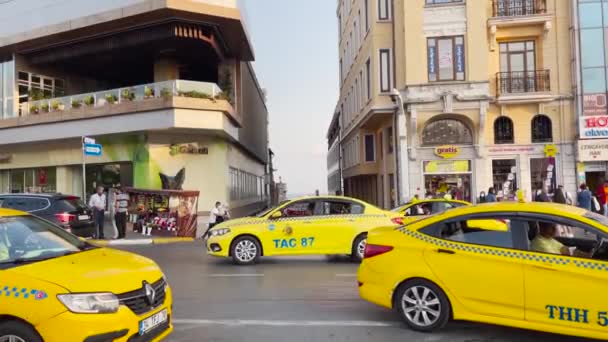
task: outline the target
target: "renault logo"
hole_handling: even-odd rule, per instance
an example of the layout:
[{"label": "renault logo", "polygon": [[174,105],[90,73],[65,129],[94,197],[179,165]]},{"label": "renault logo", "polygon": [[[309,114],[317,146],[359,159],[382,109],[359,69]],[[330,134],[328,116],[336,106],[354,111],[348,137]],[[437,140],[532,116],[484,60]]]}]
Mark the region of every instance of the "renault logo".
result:
[{"label": "renault logo", "polygon": [[145,296],[147,301],[149,305],[153,305],[154,301],[155,303],[156,292],[154,288],[148,283],[144,281],[143,283],[143,287],[145,292]]}]

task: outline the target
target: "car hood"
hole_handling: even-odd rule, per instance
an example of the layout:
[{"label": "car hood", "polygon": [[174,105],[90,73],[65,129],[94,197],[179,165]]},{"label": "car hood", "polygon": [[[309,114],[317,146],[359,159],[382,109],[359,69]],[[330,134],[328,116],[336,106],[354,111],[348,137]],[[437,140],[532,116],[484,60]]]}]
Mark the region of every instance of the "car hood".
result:
[{"label": "car hood", "polygon": [[97,248],[88,251],[13,268],[7,271],[21,275],[32,277],[58,285],[72,292],[110,292],[118,294],[135,290],[141,288],[144,280],[150,283],[157,281],[163,276],[161,271],[154,261],[141,256],[126,252],[103,248]]}]

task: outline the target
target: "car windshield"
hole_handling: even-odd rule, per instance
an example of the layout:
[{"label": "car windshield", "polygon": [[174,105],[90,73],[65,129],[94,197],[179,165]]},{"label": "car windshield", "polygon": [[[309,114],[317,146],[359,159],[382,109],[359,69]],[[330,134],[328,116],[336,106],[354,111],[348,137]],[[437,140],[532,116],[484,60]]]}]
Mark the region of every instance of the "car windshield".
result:
[{"label": "car windshield", "polygon": [[258,217],[263,217],[270,213],[272,211],[273,211],[278,208],[282,206],[289,201],[284,201],[280,203],[279,204],[279,205],[269,208],[253,216]]},{"label": "car windshield", "polygon": [[590,219],[607,227],[608,229],[608,217],[590,211],[586,211],[583,215],[583,217]]},{"label": "car windshield", "polygon": [[409,205],[411,203],[406,203],[408,204],[405,204],[401,206],[397,207],[393,209],[391,209],[391,212],[398,212],[402,211],[405,207]]},{"label": "car windshield", "polygon": [[41,219],[31,216],[14,216],[10,217],[0,217],[0,267],[12,266],[41,261],[79,252],[93,247],[87,243],[68,233],[59,227]]}]

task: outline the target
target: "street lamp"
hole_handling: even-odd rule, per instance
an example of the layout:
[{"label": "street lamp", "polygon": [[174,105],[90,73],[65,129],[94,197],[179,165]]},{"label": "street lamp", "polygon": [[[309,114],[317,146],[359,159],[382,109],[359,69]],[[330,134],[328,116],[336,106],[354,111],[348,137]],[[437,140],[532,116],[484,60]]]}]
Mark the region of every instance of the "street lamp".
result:
[{"label": "street lamp", "polygon": [[410,196],[409,171],[409,160],[407,134],[407,124],[406,115],[404,107],[404,102],[401,94],[398,89],[393,88],[391,95],[391,99],[396,105],[396,120],[395,135],[398,139],[396,148],[397,148],[397,176],[398,190],[397,201],[399,205],[405,202]]}]

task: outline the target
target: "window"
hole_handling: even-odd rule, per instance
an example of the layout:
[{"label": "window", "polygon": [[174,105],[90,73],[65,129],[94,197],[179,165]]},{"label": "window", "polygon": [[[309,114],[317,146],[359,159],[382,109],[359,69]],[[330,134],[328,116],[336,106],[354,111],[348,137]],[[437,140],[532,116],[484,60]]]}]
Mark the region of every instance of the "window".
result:
[{"label": "window", "polygon": [[369,58],[366,62],[366,92],[367,96],[366,100],[370,100],[371,98],[371,61]]},{"label": "window", "polygon": [[394,150],[394,140],[393,127],[391,126],[386,129],[387,133],[386,132],[387,138],[388,154],[392,154]]},{"label": "window", "polygon": [[322,215],[341,215],[360,214],[364,214],[364,208],[361,204],[349,202],[337,201],[324,201],[323,206]]},{"label": "window", "polygon": [[550,118],[544,115],[538,115],[533,118],[532,123],[532,143],[544,143],[553,141],[552,136],[552,124]]},{"label": "window", "polygon": [[603,241],[608,237],[598,231],[579,222],[565,219],[539,219],[535,217],[522,218],[522,222],[527,229],[528,236],[529,250],[533,252],[551,254],[555,254],[585,258],[604,260],[608,260],[608,251],[607,247]]},{"label": "window", "polygon": [[379,152],[380,160],[384,159],[383,158],[384,152],[384,141],[383,133],[381,132],[379,132]]},{"label": "window", "polygon": [[343,81],[343,64],[342,57],[339,62],[339,66],[340,70],[339,69],[340,77],[340,85],[342,85]]},{"label": "window", "polygon": [[368,162],[374,162],[375,160],[375,136],[372,134],[366,134],[365,137],[365,161]]},{"label": "window", "polygon": [[441,213],[453,208],[457,208],[465,205],[460,203],[454,202],[433,202],[432,205],[431,214]]},{"label": "window", "polygon": [[468,145],[473,144],[473,139],[471,131],[468,126],[463,123],[462,121],[454,119],[440,119],[427,124],[423,131],[422,140],[423,145],[432,146],[450,144],[457,144]]},{"label": "window", "polygon": [[359,80],[358,87],[359,101],[358,105],[360,110],[365,106],[365,103],[363,91],[362,86],[363,88],[363,72],[362,69],[359,73]]},{"label": "window", "polygon": [[364,4],[365,20],[365,26],[366,32],[369,31],[370,26],[369,23],[369,0],[364,0]]},{"label": "window", "polygon": [[390,4],[389,0],[378,0],[378,19],[382,21],[385,21],[390,20],[391,12]]},{"label": "window", "polygon": [[441,81],[465,80],[465,61],[464,36],[449,37],[427,38],[428,77],[430,82]]},{"label": "window", "polygon": [[503,116],[495,120],[494,125],[494,144],[511,144],[514,142],[514,138],[513,123],[511,119]]},{"label": "window", "polygon": [[499,159],[497,160],[492,160],[492,164],[493,186],[496,192],[498,198],[509,199],[515,199],[517,188],[517,174],[516,159]]},{"label": "window", "polygon": [[447,4],[450,3],[464,3],[464,0],[426,0],[426,4],[429,5]]},{"label": "window", "polygon": [[440,223],[437,232],[441,239],[465,243],[489,246],[503,248],[514,248],[513,236],[511,227],[512,223],[510,219],[500,218],[472,218],[470,219]]},{"label": "window", "polygon": [[19,100],[20,103],[27,102],[31,100],[35,100],[48,99],[56,97],[60,97],[65,95],[65,80],[29,73],[30,72],[19,71],[18,74]]},{"label": "window", "polygon": [[417,216],[430,215],[432,210],[432,206],[431,203],[421,203],[423,204],[413,205],[411,206],[405,210],[405,216]]},{"label": "window", "polygon": [[531,191],[534,200],[538,191],[543,188],[547,190],[547,193],[552,193],[556,187],[557,181],[556,182],[555,162],[555,158],[531,158],[530,161]]},{"label": "window", "polygon": [[294,203],[287,206],[281,210],[283,217],[300,217],[311,216],[315,215],[315,201],[299,201]]},{"label": "window", "polygon": [[536,75],[535,52],[535,41],[521,41],[519,42],[513,42],[503,43],[499,44],[500,54],[501,83],[500,86],[502,92],[515,93],[530,91],[536,91],[536,85],[537,79]]},{"label": "window", "polygon": [[358,89],[359,91],[359,83],[358,79],[355,79],[355,84],[353,90],[354,95],[353,106],[354,109],[358,114],[359,110],[359,94],[360,96]]},{"label": "window", "polygon": [[[355,52],[359,49],[359,32],[357,24],[357,23],[356,19],[353,25],[354,25],[355,36],[354,41],[353,48]],[[356,56],[356,53],[353,55]]]},{"label": "window", "polygon": [[380,65],[380,90],[383,94],[391,91],[392,86],[391,73],[392,73],[391,66],[391,54],[390,49],[382,49],[379,51]]}]

